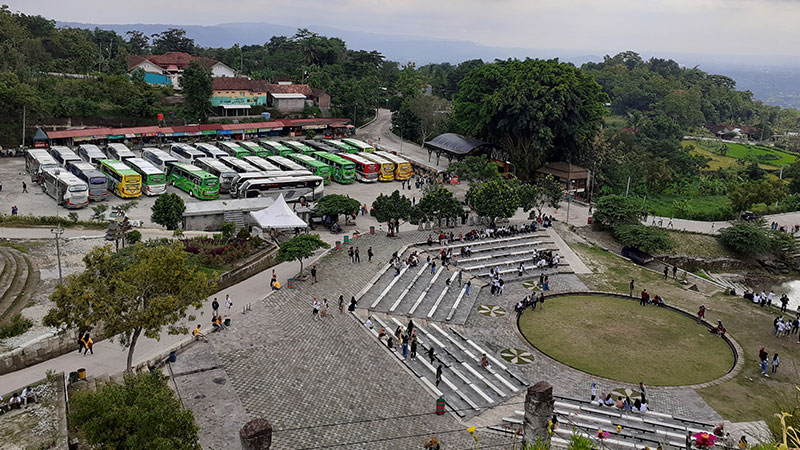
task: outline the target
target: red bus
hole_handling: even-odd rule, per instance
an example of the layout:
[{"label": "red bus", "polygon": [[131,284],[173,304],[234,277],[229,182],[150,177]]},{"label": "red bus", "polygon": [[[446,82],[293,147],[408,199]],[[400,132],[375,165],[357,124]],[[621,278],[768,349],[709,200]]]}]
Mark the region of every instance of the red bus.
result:
[{"label": "red bus", "polygon": [[356,166],[356,179],[362,182],[377,182],[380,170],[380,165],[355,153],[344,153],[344,152],[337,155],[343,158],[354,162]]}]

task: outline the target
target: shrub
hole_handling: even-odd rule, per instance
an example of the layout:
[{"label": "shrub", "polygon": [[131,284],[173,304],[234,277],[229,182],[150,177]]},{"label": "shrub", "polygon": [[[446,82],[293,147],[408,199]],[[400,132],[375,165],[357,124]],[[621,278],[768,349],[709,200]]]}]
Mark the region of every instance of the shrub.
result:
[{"label": "shrub", "polygon": [[68,218],[74,223],[77,223],[78,219],[79,221],[79,217],[78,213],[73,211],[68,214]]},{"label": "shrub", "polygon": [[736,221],[729,227],[724,228],[720,230],[718,238],[723,245],[738,254],[747,255],[755,255],[765,253],[773,249],[773,242],[771,238],[771,233],[764,226],[764,221],[758,221],[750,222],[744,221]]},{"label": "shrub", "polygon": [[12,215],[0,216],[0,226],[14,227],[21,226],[38,226],[42,225],[49,226],[59,226],[65,228],[73,228],[77,226],[94,229],[105,229],[107,224],[103,223],[84,221],[79,220],[74,222],[70,219],[63,217],[54,216]]},{"label": "shrub", "polygon": [[250,233],[246,227],[241,227],[243,228],[240,228],[236,236],[237,238],[244,239],[246,240],[251,238],[251,237]]},{"label": "shrub", "polygon": [[137,230],[133,230],[128,232],[127,232],[125,236],[126,242],[131,245],[135,244],[140,241],[141,241],[142,237],[142,233]]},{"label": "shrub", "polygon": [[223,222],[220,228],[222,240],[229,240],[233,237],[236,232],[236,224],[232,222]]},{"label": "shrub", "polygon": [[640,224],[630,224],[628,225],[620,225],[614,229],[614,235],[623,245],[637,248],[648,253],[655,253],[667,250],[671,248],[673,244],[666,232],[658,228],[645,226]]},{"label": "shrub", "polygon": [[606,195],[598,200],[593,217],[599,224],[609,227],[614,228],[620,225],[638,223],[640,215],[640,209],[633,198],[620,195]]},{"label": "shrub", "polygon": [[24,333],[33,326],[33,322],[29,318],[25,318],[20,314],[13,316],[10,322],[0,327],[0,339],[8,338],[20,335]]}]

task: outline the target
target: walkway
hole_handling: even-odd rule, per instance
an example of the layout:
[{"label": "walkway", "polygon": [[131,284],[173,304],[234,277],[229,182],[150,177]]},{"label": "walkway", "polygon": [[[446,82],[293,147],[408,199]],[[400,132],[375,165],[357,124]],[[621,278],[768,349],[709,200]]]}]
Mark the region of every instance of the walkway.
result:
[{"label": "walkway", "polygon": [[376,142],[383,148],[405,155],[432,167],[440,171],[445,171],[449,163],[446,158],[441,158],[437,161],[436,154],[429,156],[427,150],[412,142],[406,140],[402,140],[390,130],[392,126],[391,121],[392,112],[387,109],[379,109],[376,119],[371,123],[359,129],[357,137],[371,139]]}]

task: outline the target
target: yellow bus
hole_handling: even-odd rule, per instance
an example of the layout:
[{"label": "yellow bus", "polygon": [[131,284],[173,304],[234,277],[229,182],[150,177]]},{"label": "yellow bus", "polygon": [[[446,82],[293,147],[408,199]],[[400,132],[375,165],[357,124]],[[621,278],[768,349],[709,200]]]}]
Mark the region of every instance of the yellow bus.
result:
[{"label": "yellow bus", "polygon": [[122,198],[135,198],[142,196],[142,178],[140,174],[136,172],[120,161],[116,160],[103,159],[99,161],[99,169],[107,178],[109,191],[112,192]]},{"label": "yellow bus", "polygon": [[370,152],[365,152],[358,155],[380,165],[380,168],[378,180],[381,181],[393,181],[395,178],[395,164],[389,159],[377,154],[377,152],[369,153]]},{"label": "yellow bus", "polygon": [[384,157],[395,164],[395,179],[399,181],[407,180],[413,175],[413,168],[410,162],[401,156],[384,151],[376,151],[374,154]]}]

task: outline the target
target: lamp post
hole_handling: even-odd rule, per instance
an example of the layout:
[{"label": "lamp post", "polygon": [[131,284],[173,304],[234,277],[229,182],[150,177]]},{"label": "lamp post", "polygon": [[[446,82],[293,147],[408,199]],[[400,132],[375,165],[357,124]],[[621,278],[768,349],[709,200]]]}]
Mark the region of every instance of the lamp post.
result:
[{"label": "lamp post", "polygon": [[60,236],[64,233],[64,229],[60,227],[54,228],[49,231],[54,235],[56,243],[57,256],[59,279],[59,284],[62,284],[63,280],[62,275],[62,268],[60,256]]}]

